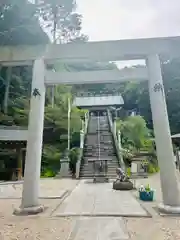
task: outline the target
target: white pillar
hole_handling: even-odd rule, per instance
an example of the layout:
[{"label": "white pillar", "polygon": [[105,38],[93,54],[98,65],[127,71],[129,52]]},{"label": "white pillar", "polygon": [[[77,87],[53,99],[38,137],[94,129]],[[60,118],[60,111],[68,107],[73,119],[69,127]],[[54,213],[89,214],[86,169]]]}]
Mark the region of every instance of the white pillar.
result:
[{"label": "white pillar", "polygon": [[119,129],[118,131],[118,141],[119,149],[121,150],[122,149],[121,140],[121,133]]},{"label": "white pillar", "polygon": [[117,136],[116,129],[116,119],[115,117],[113,124],[113,126],[114,130],[113,128],[115,136]]},{"label": "white pillar", "polygon": [[86,113],[85,114],[85,135],[87,132],[88,125],[89,117],[89,112],[88,112]]},{"label": "white pillar", "polygon": [[149,86],[150,100],[153,120],[155,137],[157,152],[158,161],[160,169],[161,189],[162,187],[163,203],[159,207],[160,211],[175,213],[180,212],[180,192],[178,179],[176,174],[176,170],[174,161],[174,157],[170,130],[167,110],[165,97],[160,63],[159,56],[154,54],[147,57],[147,62],[149,77]]},{"label": "white pillar", "polygon": [[81,129],[83,129],[84,131],[85,127],[85,123],[81,118]]},{"label": "white pillar", "polygon": [[70,137],[71,131],[70,133],[71,128],[70,123],[71,125],[71,104],[69,96],[68,99],[68,147],[67,148],[69,153],[70,151],[70,138],[71,136]]},{"label": "white pillar", "polygon": [[80,132],[80,147],[82,150],[84,143],[84,131],[82,129]]},{"label": "white pillar", "polygon": [[43,207],[40,205],[39,201],[40,179],[41,160],[42,150],[43,131],[44,119],[45,92],[44,78],[45,74],[45,67],[43,59],[39,59],[34,62],[33,71],[32,90],[30,106],[29,119],[28,133],[27,148],[25,166],[24,182],[23,187],[22,200],[20,208],[21,209],[15,210],[15,214],[28,213],[37,213],[43,211]]}]

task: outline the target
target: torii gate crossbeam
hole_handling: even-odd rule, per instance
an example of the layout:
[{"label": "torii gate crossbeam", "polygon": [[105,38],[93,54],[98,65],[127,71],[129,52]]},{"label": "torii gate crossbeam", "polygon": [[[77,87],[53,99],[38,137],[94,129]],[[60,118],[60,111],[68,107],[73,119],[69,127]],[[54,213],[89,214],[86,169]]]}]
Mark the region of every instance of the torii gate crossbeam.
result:
[{"label": "torii gate crossbeam", "polygon": [[129,81],[136,82],[144,81],[148,80],[148,72],[146,67],[138,68],[115,70],[110,70],[92,71],[72,72],[58,72],[46,71],[45,80],[45,85],[63,84],[67,84],[71,85],[78,84],[87,84],[108,83],[117,83]]}]

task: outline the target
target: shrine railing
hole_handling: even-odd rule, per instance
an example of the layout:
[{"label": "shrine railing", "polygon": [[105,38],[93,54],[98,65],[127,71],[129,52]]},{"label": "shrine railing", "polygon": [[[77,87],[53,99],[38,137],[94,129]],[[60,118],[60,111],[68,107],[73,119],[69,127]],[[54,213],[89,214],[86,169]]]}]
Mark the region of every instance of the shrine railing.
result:
[{"label": "shrine railing", "polygon": [[108,119],[110,127],[111,132],[113,137],[114,144],[117,156],[120,167],[125,170],[125,165],[123,159],[122,153],[120,148],[119,147],[118,141],[117,134],[114,130],[114,125],[112,119],[111,112],[110,114],[109,108],[107,111]]},{"label": "shrine railing", "polygon": [[78,179],[80,175],[80,169],[83,156],[84,147],[85,139],[87,132],[87,130],[89,122],[89,113],[86,113],[85,122],[83,129],[80,132],[80,146],[78,159],[76,163],[76,179]]}]

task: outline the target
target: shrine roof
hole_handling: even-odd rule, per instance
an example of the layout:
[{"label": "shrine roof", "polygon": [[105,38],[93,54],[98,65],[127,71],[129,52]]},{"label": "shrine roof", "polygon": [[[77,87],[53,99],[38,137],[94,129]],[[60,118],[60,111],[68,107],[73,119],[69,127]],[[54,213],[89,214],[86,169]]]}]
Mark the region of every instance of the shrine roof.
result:
[{"label": "shrine roof", "polygon": [[124,103],[124,101],[121,95],[108,96],[108,95],[101,95],[97,96],[79,96],[75,98],[73,105],[79,107],[85,107],[102,106],[108,106],[123,105]]},{"label": "shrine roof", "polygon": [[180,133],[176,134],[175,134],[170,137],[174,139],[180,138]]}]

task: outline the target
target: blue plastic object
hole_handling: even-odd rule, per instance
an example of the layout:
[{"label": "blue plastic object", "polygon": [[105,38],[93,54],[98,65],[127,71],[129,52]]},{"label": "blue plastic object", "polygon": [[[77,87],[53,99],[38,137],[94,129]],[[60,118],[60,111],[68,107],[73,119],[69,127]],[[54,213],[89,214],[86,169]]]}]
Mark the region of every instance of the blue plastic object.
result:
[{"label": "blue plastic object", "polygon": [[145,191],[141,191],[140,190],[139,195],[140,200],[145,201],[153,201],[154,197],[154,191],[147,192]]}]

